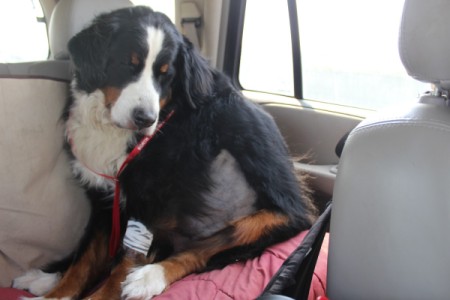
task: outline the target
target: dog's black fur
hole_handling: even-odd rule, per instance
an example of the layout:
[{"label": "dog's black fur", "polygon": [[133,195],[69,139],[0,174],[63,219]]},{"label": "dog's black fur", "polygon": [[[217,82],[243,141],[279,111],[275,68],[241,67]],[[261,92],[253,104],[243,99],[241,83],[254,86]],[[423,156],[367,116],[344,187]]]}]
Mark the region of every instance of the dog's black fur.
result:
[{"label": "dog's black fur", "polygon": [[[139,220],[153,232],[154,238],[150,252],[157,253],[155,263],[187,249],[202,247],[203,240],[209,240],[202,233],[202,228],[193,220],[204,220],[221,214],[225,215],[235,208],[226,203],[220,204],[222,212],[217,212],[217,204],[212,205],[210,197],[205,196],[216,188],[217,183],[210,176],[211,165],[222,151],[226,150],[236,162],[254,195],[251,215],[263,210],[277,216],[284,216],[286,221],[279,225],[264,229],[255,241],[219,251],[208,259],[208,268],[217,268],[234,261],[251,258],[261,253],[266,247],[289,238],[310,227],[314,217],[315,210],[308,196],[301,189],[283,139],[273,119],[257,105],[245,99],[224,74],[210,67],[188,40],[180,35],[168,18],[145,7],[133,7],[98,16],[93,24],[73,38],[68,45],[75,68],[73,90],[89,94],[105,87],[125,88],[131,83],[137,81],[144,68],[144,59],[150,50],[146,40],[146,27],[160,28],[165,33],[163,47],[153,65],[154,83],[161,97],[168,100],[159,112],[159,120],[163,120],[171,110],[175,112],[164,127],[133,161],[126,168],[120,177],[123,198],[127,200],[122,207],[122,234],[128,217]],[[83,240],[73,259],[67,260],[65,264],[56,264],[47,270],[56,271],[69,263],[76,263],[98,234],[109,237],[111,230],[111,214],[112,192],[110,187],[94,187],[87,182],[83,182],[92,207],[91,217]],[[221,220],[230,224],[212,233],[218,244],[233,244],[236,220]],[[142,131],[136,130],[126,150],[130,151],[142,136]],[[74,96],[68,105],[65,120],[70,119],[70,111],[78,99]],[[129,63],[131,54],[138,56],[138,62]],[[71,151],[72,144],[67,146],[73,160],[78,159]],[[162,72],[160,67],[165,64],[169,65],[167,72]]]}]

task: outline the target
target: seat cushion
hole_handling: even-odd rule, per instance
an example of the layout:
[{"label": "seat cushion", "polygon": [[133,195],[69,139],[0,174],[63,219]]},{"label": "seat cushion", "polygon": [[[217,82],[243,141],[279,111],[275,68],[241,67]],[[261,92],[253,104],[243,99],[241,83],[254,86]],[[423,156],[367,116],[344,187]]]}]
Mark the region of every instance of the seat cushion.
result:
[{"label": "seat cushion", "polygon": [[11,280],[31,268],[37,268],[55,259],[60,259],[70,253],[74,248],[82,234],[89,215],[89,206],[82,190],[77,185],[72,178],[67,157],[63,149],[63,125],[60,119],[68,92],[68,84],[51,80],[2,78],[0,82],[0,159],[0,287],[10,286]]},{"label": "seat cushion", "polygon": [[[261,256],[245,262],[236,263],[228,266],[221,270],[216,270],[198,274],[192,274],[172,284],[166,292],[154,298],[156,300],[176,299],[193,300],[230,300],[228,299],[243,300],[254,299],[261,294],[264,288],[277,271],[287,257],[292,253],[305,237],[307,232],[303,232],[289,240],[266,249]],[[328,249],[328,235],[326,235],[319,256],[312,280],[310,291],[308,299],[312,300],[325,295],[327,263]],[[19,295],[23,296],[20,291],[8,289],[0,289],[0,299],[5,300],[16,300]]]},{"label": "seat cushion", "polygon": [[[180,299],[197,300],[213,299],[217,300],[240,299],[245,300],[254,299],[260,295],[270,280],[290,254],[296,249],[306,235],[307,231],[302,233],[291,239],[282,243],[274,245],[265,250],[261,256],[245,262],[230,265],[221,270],[216,270],[199,274],[192,274],[176,282],[164,293],[153,299],[158,300]],[[325,294],[328,246],[328,234],[324,240],[312,281],[309,298],[311,300]]]},{"label": "seat cushion", "polygon": [[33,297],[33,295],[25,291],[18,290],[13,288],[0,288],[0,299],[5,300],[15,300],[22,299],[19,297]]}]

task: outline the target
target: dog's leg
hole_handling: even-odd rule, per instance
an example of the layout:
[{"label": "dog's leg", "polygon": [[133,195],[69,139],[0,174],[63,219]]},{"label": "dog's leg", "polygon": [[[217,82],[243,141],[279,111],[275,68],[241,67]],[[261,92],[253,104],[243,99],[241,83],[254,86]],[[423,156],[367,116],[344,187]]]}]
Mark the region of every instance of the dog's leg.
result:
[{"label": "dog's leg", "polygon": [[58,284],[48,293],[42,298],[47,299],[75,299],[80,296],[83,291],[106,270],[109,261],[108,252],[108,246],[107,237],[101,234],[97,233],[93,237],[86,249],[79,259],[66,271]]},{"label": "dog's leg", "polygon": [[133,250],[127,249],[124,258],[120,262],[113,270],[105,283],[93,294],[87,297],[90,300],[117,300],[121,299],[121,285],[124,281],[126,277],[131,271],[135,267],[144,265],[150,263],[154,261],[154,256],[150,254],[149,258],[144,255]]},{"label": "dog's leg", "polygon": [[109,276],[106,282],[93,294],[88,296],[87,299],[92,300],[119,300],[121,293],[121,284],[125,279],[127,275],[134,266],[135,268],[135,262],[131,258],[125,257],[113,270]]},{"label": "dog's leg", "polygon": [[273,229],[286,226],[288,222],[288,218],[284,215],[264,210],[262,210],[252,215],[241,219],[235,222],[229,227],[223,230],[211,237],[201,242],[199,246],[189,250],[181,252],[158,263],[146,265],[142,267],[135,268],[127,277],[122,286],[122,297],[125,299],[149,299],[161,293],[172,283],[182,278],[191,273],[204,269],[209,259],[216,254],[222,251],[239,246],[246,245],[256,242]]}]

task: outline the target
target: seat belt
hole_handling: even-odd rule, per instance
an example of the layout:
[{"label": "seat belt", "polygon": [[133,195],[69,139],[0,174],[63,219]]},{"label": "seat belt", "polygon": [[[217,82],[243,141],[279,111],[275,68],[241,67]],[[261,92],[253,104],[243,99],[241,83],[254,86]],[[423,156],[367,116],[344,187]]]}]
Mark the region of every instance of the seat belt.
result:
[{"label": "seat belt", "polygon": [[182,32],[192,43],[199,51],[200,49],[200,43],[197,29],[201,26],[202,23],[201,14],[195,2],[182,2],[181,5],[181,20]]},{"label": "seat belt", "polygon": [[299,246],[286,260],[275,275],[272,278],[261,295],[257,300],[288,299],[307,300],[315,267],[320,251],[325,234],[328,230],[331,214],[331,202],[329,202],[327,207],[313,225]]}]

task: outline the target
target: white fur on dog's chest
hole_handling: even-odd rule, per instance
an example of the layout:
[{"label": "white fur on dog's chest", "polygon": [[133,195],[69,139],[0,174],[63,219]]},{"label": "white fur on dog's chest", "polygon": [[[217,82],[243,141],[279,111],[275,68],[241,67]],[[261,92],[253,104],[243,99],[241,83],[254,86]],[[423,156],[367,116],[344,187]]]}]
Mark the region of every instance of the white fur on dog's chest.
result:
[{"label": "white fur on dog's chest", "polygon": [[99,90],[89,94],[74,91],[74,101],[73,105],[70,109],[70,116],[66,123],[66,136],[71,146],[72,152],[76,158],[72,163],[72,169],[75,175],[79,177],[81,181],[91,187],[110,188],[114,186],[114,181],[103,177],[98,174],[103,174],[114,177],[126,157],[127,146],[133,137],[132,132],[128,130],[119,128],[111,123],[108,110],[104,107],[104,94]]}]

